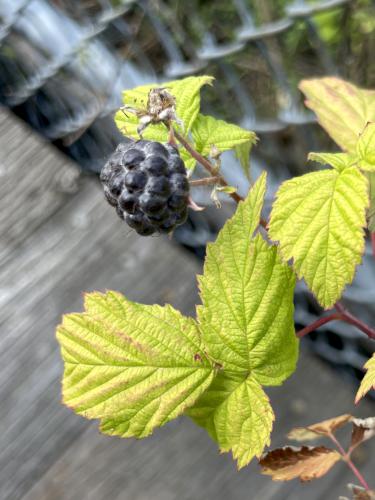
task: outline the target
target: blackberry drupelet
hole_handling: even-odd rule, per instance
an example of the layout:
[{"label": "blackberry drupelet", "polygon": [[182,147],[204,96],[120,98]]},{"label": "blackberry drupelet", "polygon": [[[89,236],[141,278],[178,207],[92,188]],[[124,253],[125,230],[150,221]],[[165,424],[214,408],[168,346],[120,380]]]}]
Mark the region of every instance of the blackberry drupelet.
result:
[{"label": "blackberry drupelet", "polygon": [[176,147],[168,144],[164,145],[153,141],[141,140],[134,142],[120,144],[103,168],[100,177],[103,186],[106,199],[115,208],[118,215],[123,220],[140,235],[147,236],[155,233],[169,233],[178,225],[184,223],[187,217],[187,208],[189,192],[189,185],[185,166]]}]

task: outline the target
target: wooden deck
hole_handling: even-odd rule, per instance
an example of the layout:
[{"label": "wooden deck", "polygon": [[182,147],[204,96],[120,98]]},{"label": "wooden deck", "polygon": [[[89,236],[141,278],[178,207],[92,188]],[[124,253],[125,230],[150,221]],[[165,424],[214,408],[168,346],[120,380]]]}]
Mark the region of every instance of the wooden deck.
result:
[{"label": "wooden deck", "polygon": [[[62,367],[54,330],[64,312],[82,310],[82,291],[97,289],[115,289],[140,302],[169,302],[186,313],[193,313],[197,295],[195,275],[200,269],[199,263],[166,238],[141,238],[129,233],[104,200],[97,179],[78,176],[76,168],[5,110],[0,110],[0,399],[0,500],[202,500],[335,499],[346,492],[345,484],[356,480],[342,464],[321,480],[305,486],[295,481],[285,484],[271,482],[269,478],[260,475],[256,462],[238,472],[229,455],[220,455],[206,433],[184,418],[169,424],[144,441],[124,440],[100,435],[95,422],[87,422],[60,404],[60,382]],[[356,411],[353,406],[354,387],[316,359],[304,353],[300,360],[298,372],[282,387],[268,391],[277,415],[272,446],[286,443],[284,435],[292,427],[347,412],[366,417],[374,413],[374,405],[364,401]],[[375,456],[367,445],[358,457],[360,466],[371,483],[375,467]]]}]

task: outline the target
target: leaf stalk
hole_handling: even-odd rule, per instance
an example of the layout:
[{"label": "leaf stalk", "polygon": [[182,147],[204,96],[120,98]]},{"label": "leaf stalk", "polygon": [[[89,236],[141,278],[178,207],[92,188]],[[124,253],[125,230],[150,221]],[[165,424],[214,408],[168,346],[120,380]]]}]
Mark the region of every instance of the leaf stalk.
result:
[{"label": "leaf stalk", "polygon": [[339,452],[343,460],[348,466],[352,471],[357,478],[358,480],[365,489],[369,491],[370,487],[367,482],[364,478],[351,459],[350,454],[347,452],[345,450],[333,433],[329,433],[328,435],[330,439],[331,439],[338,449]]}]

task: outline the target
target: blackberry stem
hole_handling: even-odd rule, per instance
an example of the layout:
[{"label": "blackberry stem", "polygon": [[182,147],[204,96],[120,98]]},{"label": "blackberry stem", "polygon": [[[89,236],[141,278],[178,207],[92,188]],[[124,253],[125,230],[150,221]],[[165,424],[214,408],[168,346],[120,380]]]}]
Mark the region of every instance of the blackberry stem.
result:
[{"label": "blackberry stem", "polygon": [[175,133],[172,124],[172,122],[169,122],[168,127],[167,125],[169,133],[168,134],[168,143],[173,146],[176,146],[177,148],[177,143],[175,139]]},{"label": "blackberry stem", "polygon": [[[196,151],[186,139],[176,131],[174,129],[174,137],[179,141],[195,160],[196,160],[210,173],[212,177],[218,178],[218,183],[222,186],[228,186],[228,185],[224,178],[219,174],[218,176],[217,168],[214,167],[209,160]],[[237,204],[245,198],[240,196],[237,192],[228,194]],[[267,223],[264,219],[260,219],[261,226],[267,230]]]},{"label": "blackberry stem", "polygon": [[[181,135],[178,132],[174,131],[174,136],[184,147],[191,155],[195,159],[214,177],[218,177],[218,183],[222,186],[228,186],[228,185],[224,178],[220,175],[218,175],[217,169],[213,166],[209,160],[208,160],[195,150],[185,138]],[[244,199],[236,192],[229,195],[238,203]]]},{"label": "blackberry stem", "polygon": [[191,186],[205,186],[219,183],[220,181],[220,177],[218,176],[212,176],[214,177],[209,177],[195,180],[191,180],[190,183]]},{"label": "blackberry stem", "polygon": [[296,333],[297,337],[301,338],[310,333],[314,331],[321,326],[329,322],[342,319],[341,314],[337,313],[333,313],[329,315],[319,318]]},{"label": "blackberry stem", "polygon": [[351,313],[338,301],[334,306],[337,312],[333,312],[327,316],[319,318],[296,333],[297,337],[301,338],[310,333],[314,331],[321,326],[332,321],[339,320],[347,323],[352,325],[356,327],[368,336],[370,339],[375,340],[375,330],[355,316]]},{"label": "blackberry stem", "polygon": [[345,451],[345,450],[341,444],[334,435],[330,432],[328,436],[337,447],[341,456],[343,460],[348,466],[352,471],[366,491],[370,491],[370,487],[367,482],[352,461],[349,453]]}]

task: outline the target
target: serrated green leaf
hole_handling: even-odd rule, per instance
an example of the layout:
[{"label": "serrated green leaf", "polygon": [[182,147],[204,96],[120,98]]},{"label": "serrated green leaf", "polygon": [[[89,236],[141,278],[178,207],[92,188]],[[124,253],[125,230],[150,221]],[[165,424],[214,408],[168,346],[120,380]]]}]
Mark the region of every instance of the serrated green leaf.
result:
[{"label": "serrated green leaf", "polygon": [[[153,88],[160,87],[166,87],[176,98],[176,113],[179,119],[183,121],[184,127],[183,134],[188,135],[200,109],[200,91],[201,87],[207,84],[211,85],[214,77],[208,76],[201,76],[197,77],[191,77],[162,84],[143,85],[123,92],[123,103],[137,109],[146,109],[149,91]],[[139,121],[136,115],[126,110],[119,110],[115,115],[115,122],[119,130],[126,136],[135,139],[139,139],[139,135],[137,131]],[[143,132],[144,139],[160,142],[164,143],[168,141],[168,132],[166,128],[162,123],[149,125]],[[186,150],[180,150],[181,156],[185,163],[186,168],[191,169],[195,168],[196,162]]]},{"label": "serrated green leaf", "polygon": [[[176,98],[176,113],[178,117],[184,123],[184,132],[188,134],[200,110],[200,91],[201,87],[207,84],[212,84],[213,77],[209,76],[201,76],[197,77],[190,77],[174,81],[161,84],[144,85],[131,90],[127,90],[123,92],[123,104],[139,109],[144,109],[146,108],[149,91],[153,88],[164,87]],[[136,130],[138,120],[136,116],[129,112],[118,111],[115,116],[115,121],[120,131],[134,138],[138,138],[138,134]],[[146,139],[167,142],[168,133],[164,125],[160,124],[152,124],[145,130],[143,134]]]},{"label": "serrated green leaf", "polygon": [[234,151],[235,149],[235,154],[240,163],[242,169],[244,173],[248,180],[250,180],[250,154],[252,146],[252,142],[245,142],[245,143],[238,145],[235,146]]},{"label": "serrated green leaf", "polygon": [[362,170],[366,170],[371,172],[375,172],[375,123],[368,123],[363,131],[360,136],[357,143],[357,153],[360,160],[359,166]]},{"label": "serrated green leaf", "polygon": [[156,426],[160,426],[181,414],[198,399],[214,378],[214,370],[202,350],[199,332],[195,321],[182,315],[171,307],[149,306],[133,303],[118,293],[109,292],[105,294],[95,293],[87,294],[85,302],[86,313],[66,315],[58,328],[57,337],[60,343],[65,364],[63,383],[63,402],[78,413],[90,419],[102,419],[102,431],[124,437],[144,437],[150,434]]},{"label": "serrated green leaf", "polygon": [[311,152],[308,156],[309,160],[317,162],[324,165],[329,165],[331,166],[340,172],[346,168],[351,166],[356,163],[357,159],[355,155],[344,153],[327,153]]},{"label": "serrated green leaf", "polygon": [[370,204],[368,212],[368,228],[370,232],[375,233],[375,173],[371,173],[367,172],[366,175],[368,179],[369,183],[369,192]]},{"label": "serrated green leaf", "polygon": [[292,271],[279,260],[276,247],[270,247],[259,235],[253,240],[252,236],[259,223],[260,215],[265,193],[265,173],[255,183],[245,202],[240,203],[234,216],[226,222],[215,243],[208,245],[203,277],[198,278],[203,305],[198,308],[198,318],[201,325],[203,340],[214,360],[219,360],[225,369],[246,372],[250,370],[262,384],[273,385],[280,384],[295,368],[297,343],[294,336],[293,309],[292,301],[295,281]]},{"label": "serrated green leaf", "polygon": [[[268,401],[259,384],[280,385],[295,369],[298,345],[294,331],[293,314],[293,296],[295,281],[293,273],[278,257],[276,247],[270,247],[259,234],[253,239],[253,234],[259,223],[266,187],[266,177],[264,173],[255,184],[245,201],[240,203],[235,214],[224,226],[215,243],[208,245],[203,275],[199,279],[202,305],[196,309],[203,341],[210,356],[222,366],[224,374],[188,413],[201,425],[208,425],[210,434],[214,435],[221,449],[227,451],[231,449],[240,467],[246,465],[254,455],[258,456],[268,442],[273,416]],[[202,408],[215,404],[217,392],[226,394],[223,402],[212,416],[202,413]],[[258,442],[253,441],[257,433]],[[254,432],[248,433],[250,426]],[[264,417],[263,423],[259,415]],[[221,389],[221,380],[224,385]]]},{"label": "serrated green leaf", "polygon": [[254,144],[256,140],[256,135],[252,132],[241,128],[236,125],[228,123],[222,120],[218,120],[210,116],[199,114],[192,128],[192,134],[198,151],[205,156],[209,156],[212,146],[214,146],[221,152],[233,149],[242,144]]},{"label": "serrated green leaf", "polygon": [[355,401],[356,405],[371,389],[375,390],[375,352],[372,357],[368,360],[364,366],[364,369],[367,371],[361,382],[360,386],[356,395]]},{"label": "serrated green leaf", "polygon": [[[137,140],[139,139],[139,135],[137,131],[137,128],[139,124],[137,116],[126,111],[120,110],[115,114],[115,122],[117,126],[121,133],[126,136]],[[168,141],[168,132],[166,128],[162,123],[151,125],[144,130],[142,135],[144,139],[164,143]]]},{"label": "serrated green leaf", "polygon": [[350,83],[335,77],[325,77],[325,78],[305,80],[301,82],[299,87],[307,98],[306,105],[316,113],[320,124],[344,151],[355,152],[357,142],[359,135],[363,130],[367,123],[375,121],[375,91],[362,89],[355,86]]},{"label": "serrated green leaf", "polygon": [[342,171],[326,170],[309,174],[284,182],[280,188],[272,210],[269,231],[270,238],[280,242],[279,249],[284,260],[293,259],[293,266],[299,278],[304,278],[307,284],[323,307],[328,308],[332,307],[342,294],[345,286],[352,281],[356,266],[361,260],[364,249],[364,229],[366,222],[365,215],[368,204],[368,185],[366,177],[355,167],[348,167]]},{"label": "serrated green leaf", "polygon": [[220,372],[214,380],[210,387],[202,396],[193,408],[186,413],[199,425],[205,428],[213,439],[218,443],[222,452],[232,451],[233,457],[237,459],[239,468],[248,464],[254,456],[260,457],[265,446],[270,444],[270,436],[274,419],[274,415],[268,398],[258,382],[252,377],[245,377],[241,374]]}]

